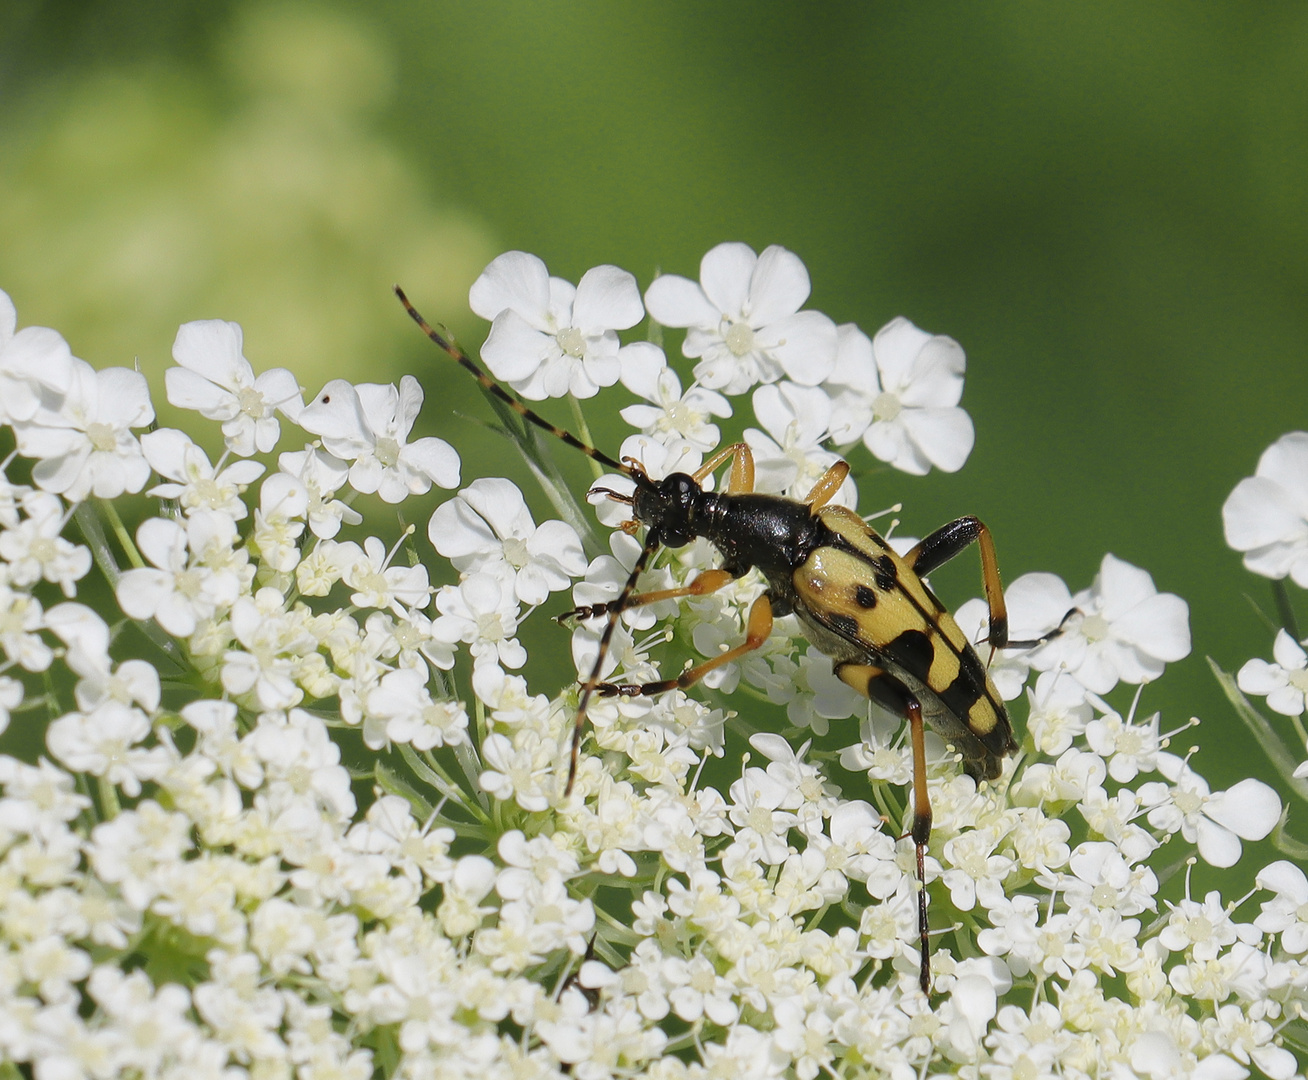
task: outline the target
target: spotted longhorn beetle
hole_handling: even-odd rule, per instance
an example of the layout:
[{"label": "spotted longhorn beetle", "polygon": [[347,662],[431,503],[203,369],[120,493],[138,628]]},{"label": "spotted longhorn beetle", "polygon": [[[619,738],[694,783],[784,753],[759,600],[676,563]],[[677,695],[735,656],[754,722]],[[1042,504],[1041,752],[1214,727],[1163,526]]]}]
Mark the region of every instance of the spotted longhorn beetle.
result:
[{"label": "spotted longhorn beetle", "polygon": [[[962,517],[933,532],[902,557],[852,509],[830,504],[850,471],[846,461],[832,465],[803,500],[753,492],[754,466],[751,450],[743,441],[720,449],[692,474],[676,472],[656,482],[633,457],[618,461],[544,419],[490,378],[454,343],[429,326],[397,285],[394,292],[428,337],[474,375],[483,388],[525,419],[635,483],[631,495],[595,487],[591,492],[631,506],[632,517],[622,528],[633,534],[642,524],[647,530],[644,546],[617,599],[568,611],[562,618],[607,618],[591,674],[582,685],[571,750],[567,792],[572,792],[588,704],[593,696],[641,696],[688,688],[709,672],[764,645],[775,617],[794,612],[811,643],[832,659],[834,673],[854,690],[909,720],[913,762],[914,816],[910,834],[916,850],[922,991],[930,993],[930,960],[924,865],[932,817],[926,781],[924,723],[957,749],[969,774],[979,781],[998,778],[1003,758],[1018,749],[1007,710],[974,646],[922,578],[975,542],[978,546],[989,613],[988,643],[991,648],[1031,647],[1042,642],[1011,642],[992,534],[977,517]],[[601,682],[601,672],[620,613],[631,608],[675,598],[710,594],[756,567],[768,583],[748,614],[744,642],[669,679],[639,685]],[[704,571],[683,587],[638,594],[635,584],[659,545],[677,549],[703,536],[722,555],[723,567]],[[728,460],[730,469],[725,491],[705,491],[704,480]]]}]

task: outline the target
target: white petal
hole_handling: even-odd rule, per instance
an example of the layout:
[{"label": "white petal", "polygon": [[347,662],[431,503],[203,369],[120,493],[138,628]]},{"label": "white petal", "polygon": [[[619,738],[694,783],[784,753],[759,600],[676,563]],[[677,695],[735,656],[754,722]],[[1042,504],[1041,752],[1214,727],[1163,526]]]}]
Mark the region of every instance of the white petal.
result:
[{"label": "white petal", "polygon": [[[158,474],[186,484],[189,480],[184,467],[188,448],[196,446],[187,434],[177,429],[161,428],[144,434],[141,438],[142,452],[150,464]],[[203,449],[196,447],[202,455]]]},{"label": "white petal", "polygon": [[13,337],[16,329],[16,309],[9,295],[0,289],[0,349],[2,349],[7,341]]},{"label": "white petal", "polygon": [[8,341],[0,358],[6,371],[23,378],[31,379],[60,393],[66,392],[73,376],[73,358],[68,344],[56,331],[43,327],[28,327],[17,333]]},{"label": "white petal", "polygon": [[894,319],[879,330],[873,340],[873,350],[881,376],[881,385],[886,390],[897,392],[909,385],[915,362],[920,351],[931,339],[931,335],[917,327],[903,316]]},{"label": "white petal", "polygon": [[775,356],[788,376],[797,383],[804,385],[815,385],[827,379],[835,364],[837,337],[835,324],[830,318],[816,311],[803,311],[770,324],[756,335],[759,345]]},{"label": "white petal", "polygon": [[748,300],[751,278],[758,260],[754,250],[744,243],[728,242],[717,245],[702,258],[700,268],[700,281],[704,293],[712,304],[722,313],[734,319],[743,318]]},{"label": "white petal", "polygon": [[1157,594],[1157,590],[1148,572],[1124,561],[1109,553],[1105,555],[1095,580],[1094,589],[1102,599],[1102,615],[1112,623],[1133,608]]},{"label": "white petal", "polygon": [[900,396],[905,405],[916,407],[948,407],[958,405],[962,395],[965,358],[962,348],[952,339],[939,334],[930,338],[920,351],[912,370],[909,384],[902,389]]},{"label": "white petal", "polygon": [[102,422],[124,427],[142,427],[154,420],[154,411],[150,400],[148,383],[142,373],[121,367],[108,367],[97,372],[97,402],[94,419]]},{"label": "white petal", "polygon": [[759,256],[751,276],[748,299],[750,325],[755,328],[763,327],[798,312],[810,293],[811,285],[807,270],[797,255],[781,246],[773,245],[765,249]]},{"label": "white petal", "polygon": [[[660,403],[659,380],[663,373],[669,370],[663,350],[649,342],[635,342],[620,349],[618,356],[621,366],[621,382],[627,389],[648,401],[656,404]],[[680,392],[678,381],[678,397]]]},{"label": "white petal", "polygon": [[621,330],[632,327],[645,316],[636,280],[632,274],[613,265],[602,265],[586,271],[578,284],[572,310],[572,325],[588,333],[609,329]]},{"label": "white petal", "polygon": [[1220,868],[1232,867],[1239,861],[1242,851],[1241,842],[1235,834],[1205,817],[1200,817],[1197,826],[1197,845],[1201,856],[1209,865]]},{"label": "white petal", "polygon": [[1274,658],[1279,665],[1288,671],[1302,669],[1308,664],[1308,657],[1303,649],[1286,630],[1280,629],[1277,634],[1274,645]]},{"label": "white petal", "polygon": [[1261,840],[1271,832],[1280,817],[1282,806],[1278,795],[1270,786],[1256,779],[1246,778],[1226,791],[1214,794],[1205,805],[1204,813],[1245,840]]},{"label": "white petal", "polygon": [[235,390],[252,385],[254,381],[253,369],[242,353],[243,336],[241,328],[237,323],[215,319],[190,322],[179,327],[171,353],[177,363],[230,390]]},{"label": "white petal", "polygon": [[1305,532],[1305,521],[1289,494],[1276,482],[1264,477],[1250,477],[1240,481],[1224,503],[1222,513],[1226,543],[1236,551],[1247,551],[1295,537]]},{"label": "white petal", "polygon": [[906,408],[899,416],[911,440],[925,458],[944,472],[955,472],[963,466],[973,447],[975,436],[971,417],[961,408]]},{"label": "white petal", "polygon": [[500,550],[500,544],[487,523],[461,497],[449,500],[437,507],[429,520],[428,536],[434,548],[443,556],[452,560],[467,560],[467,556],[488,554]]},{"label": "white petal", "polygon": [[1286,687],[1286,679],[1284,671],[1260,659],[1256,658],[1248,661],[1242,666],[1237,675],[1237,684],[1244,693],[1267,697],[1271,692]]},{"label": "white petal", "polygon": [[314,399],[303,411],[298,422],[306,431],[334,440],[347,440],[370,444],[373,436],[364,419],[361,403],[353,385],[344,379],[335,379],[328,382]]},{"label": "white petal", "polygon": [[1294,500],[1300,515],[1308,513],[1308,432],[1292,432],[1281,437],[1261,455],[1256,472],[1257,476],[1267,478],[1280,485]]},{"label": "white petal", "polygon": [[303,408],[302,391],[294,374],[286,368],[275,368],[262,372],[255,380],[255,388],[264,398],[266,404],[279,410],[291,420],[296,422]]},{"label": "white petal", "polygon": [[1258,872],[1256,879],[1258,886],[1289,898],[1296,906],[1308,902],[1308,877],[1301,868],[1288,861],[1281,860],[1270,864]]},{"label": "white petal", "polygon": [[198,411],[207,418],[220,421],[230,420],[240,413],[240,403],[235,395],[200,375],[183,367],[173,367],[165,370],[165,384],[167,400],[176,407]]},{"label": "white petal", "polygon": [[478,478],[460,493],[461,498],[488,522],[499,537],[525,539],[531,535],[535,527],[533,519],[517,486],[505,478]]},{"label": "white petal", "polygon": [[663,325],[671,327],[695,327],[716,331],[723,315],[708,299],[699,284],[679,275],[661,275],[646,289],[645,304],[652,318]]},{"label": "white petal", "polygon": [[837,353],[835,363],[827,381],[856,389],[869,396],[875,397],[881,390],[871,340],[856,324],[848,323],[837,326]]},{"label": "white petal", "polygon": [[441,488],[451,489],[459,485],[461,461],[458,454],[450,444],[439,438],[428,436],[406,445],[401,452],[400,463],[408,469],[416,471]]},{"label": "white petal", "polygon": [[549,275],[544,262],[534,255],[519,251],[510,251],[499,256],[489,264],[470,289],[469,302],[471,309],[481,317],[492,321],[504,310],[514,310],[538,329],[546,330],[549,304]]},{"label": "white petal", "polygon": [[1113,636],[1140,649],[1149,655],[1168,662],[1174,662],[1190,654],[1191,638],[1188,622],[1188,604],[1175,594],[1156,594],[1137,605],[1112,623]]},{"label": "white petal", "polygon": [[518,382],[530,378],[549,357],[558,351],[556,338],[532,326],[514,310],[506,310],[496,317],[488,337],[481,347],[480,355],[495,376],[503,381]]},{"label": "white petal", "polygon": [[1298,716],[1304,712],[1305,698],[1303,691],[1289,685],[1285,685],[1267,692],[1267,704],[1268,708],[1282,715],[1291,716]]}]

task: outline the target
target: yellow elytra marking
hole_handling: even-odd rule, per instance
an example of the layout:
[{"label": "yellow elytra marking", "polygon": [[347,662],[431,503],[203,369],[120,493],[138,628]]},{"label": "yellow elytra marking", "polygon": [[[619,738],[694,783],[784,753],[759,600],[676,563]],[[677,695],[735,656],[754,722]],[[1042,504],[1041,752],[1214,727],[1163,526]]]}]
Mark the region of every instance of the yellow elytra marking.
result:
[{"label": "yellow elytra marking", "polygon": [[[917,670],[904,670],[936,694],[946,696],[962,672],[962,658],[975,652],[959,626],[905,561],[854,512],[839,506],[827,506],[818,512],[824,524],[848,543],[853,552],[829,546],[818,549],[793,574],[796,592],[815,612],[844,621],[856,628],[856,639],[878,655],[889,656],[885,648],[908,631],[922,634],[931,654]],[[952,718],[930,709],[932,722],[948,737],[954,725],[983,737],[991,734],[999,723],[998,693],[980,662],[975,663],[975,692],[959,704]]]}]

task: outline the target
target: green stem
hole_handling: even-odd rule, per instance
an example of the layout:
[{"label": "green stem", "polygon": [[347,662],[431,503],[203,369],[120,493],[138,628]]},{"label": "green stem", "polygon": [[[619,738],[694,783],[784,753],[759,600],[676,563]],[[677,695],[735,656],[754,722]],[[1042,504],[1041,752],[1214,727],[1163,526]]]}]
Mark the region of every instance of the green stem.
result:
[{"label": "green stem", "polygon": [[99,499],[98,503],[129,562],[137,569],[144,568],[146,564],[120,517],[113,501],[106,499]]},{"label": "green stem", "polygon": [[1282,625],[1292,637],[1298,640],[1300,635],[1297,629],[1297,621],[1295,615],[1284,579],[1277,579],[1272,581],[1272,590],[1278,615]]}]

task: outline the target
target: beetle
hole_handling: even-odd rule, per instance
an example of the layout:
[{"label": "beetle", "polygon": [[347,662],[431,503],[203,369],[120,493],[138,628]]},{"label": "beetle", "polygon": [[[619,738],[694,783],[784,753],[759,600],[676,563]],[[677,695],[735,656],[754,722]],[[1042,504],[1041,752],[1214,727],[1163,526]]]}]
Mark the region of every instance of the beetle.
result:
[{"label": "beetle", "polygon": [[[959,752],[966,771],[978,781],[998,779],[1004,758],[1019,749],[1007,710],[974,646],[923,578],[974,543],[978,546],[989,615],[987,642],[992,653],[1006,647],[1031,647],[1042,642],[1009,642],[1006,609],[992,534],[977,517],[962,517],[933,532],[902,557],[854,511],[831,502],[850,471],[846,461],[833,463],[803,500],[755,492],[753,454],[743,441],[720,449],[692,473],[677,472],[655,481],[633,457],[616,460],[547,421],[491,379],[457,346],[427,323],[397,285],[394,291],[418,326],[488,391],[520,416],[633,482],[631,494],[598,487],[590,491],[632,507],[624,532],[646,527],[646,540],[621,592],[615,600],[573,609],[559,619],[607,619],[591,674],[581,686],[566,791],[571,793],[588,706],[594,696],[642,696],[689,688],[709,672],[764,645],[776,617],[795,613],[809,642],[832,660],[834,673],[857,692],[909,720],[912,751],[914,812],[910,833],[916,854],[921,989],[930,993],[929,925],[926,906],[925,861],[932,816],[926,781],[924,727],[930,726]],[[669,679],[640,684],[603,682],[600,674],[621,612],[668,599],[709,594],[755,568],[768,583],[747,614],[744,642]],[[722,568],[705,570],[683,587],[638,594],[636,583],[658,546],[680,548],[698,538],[708,539],[722,557]],[[729,461],[728,481],[723,491],[704,490],[706,479]]]}]

